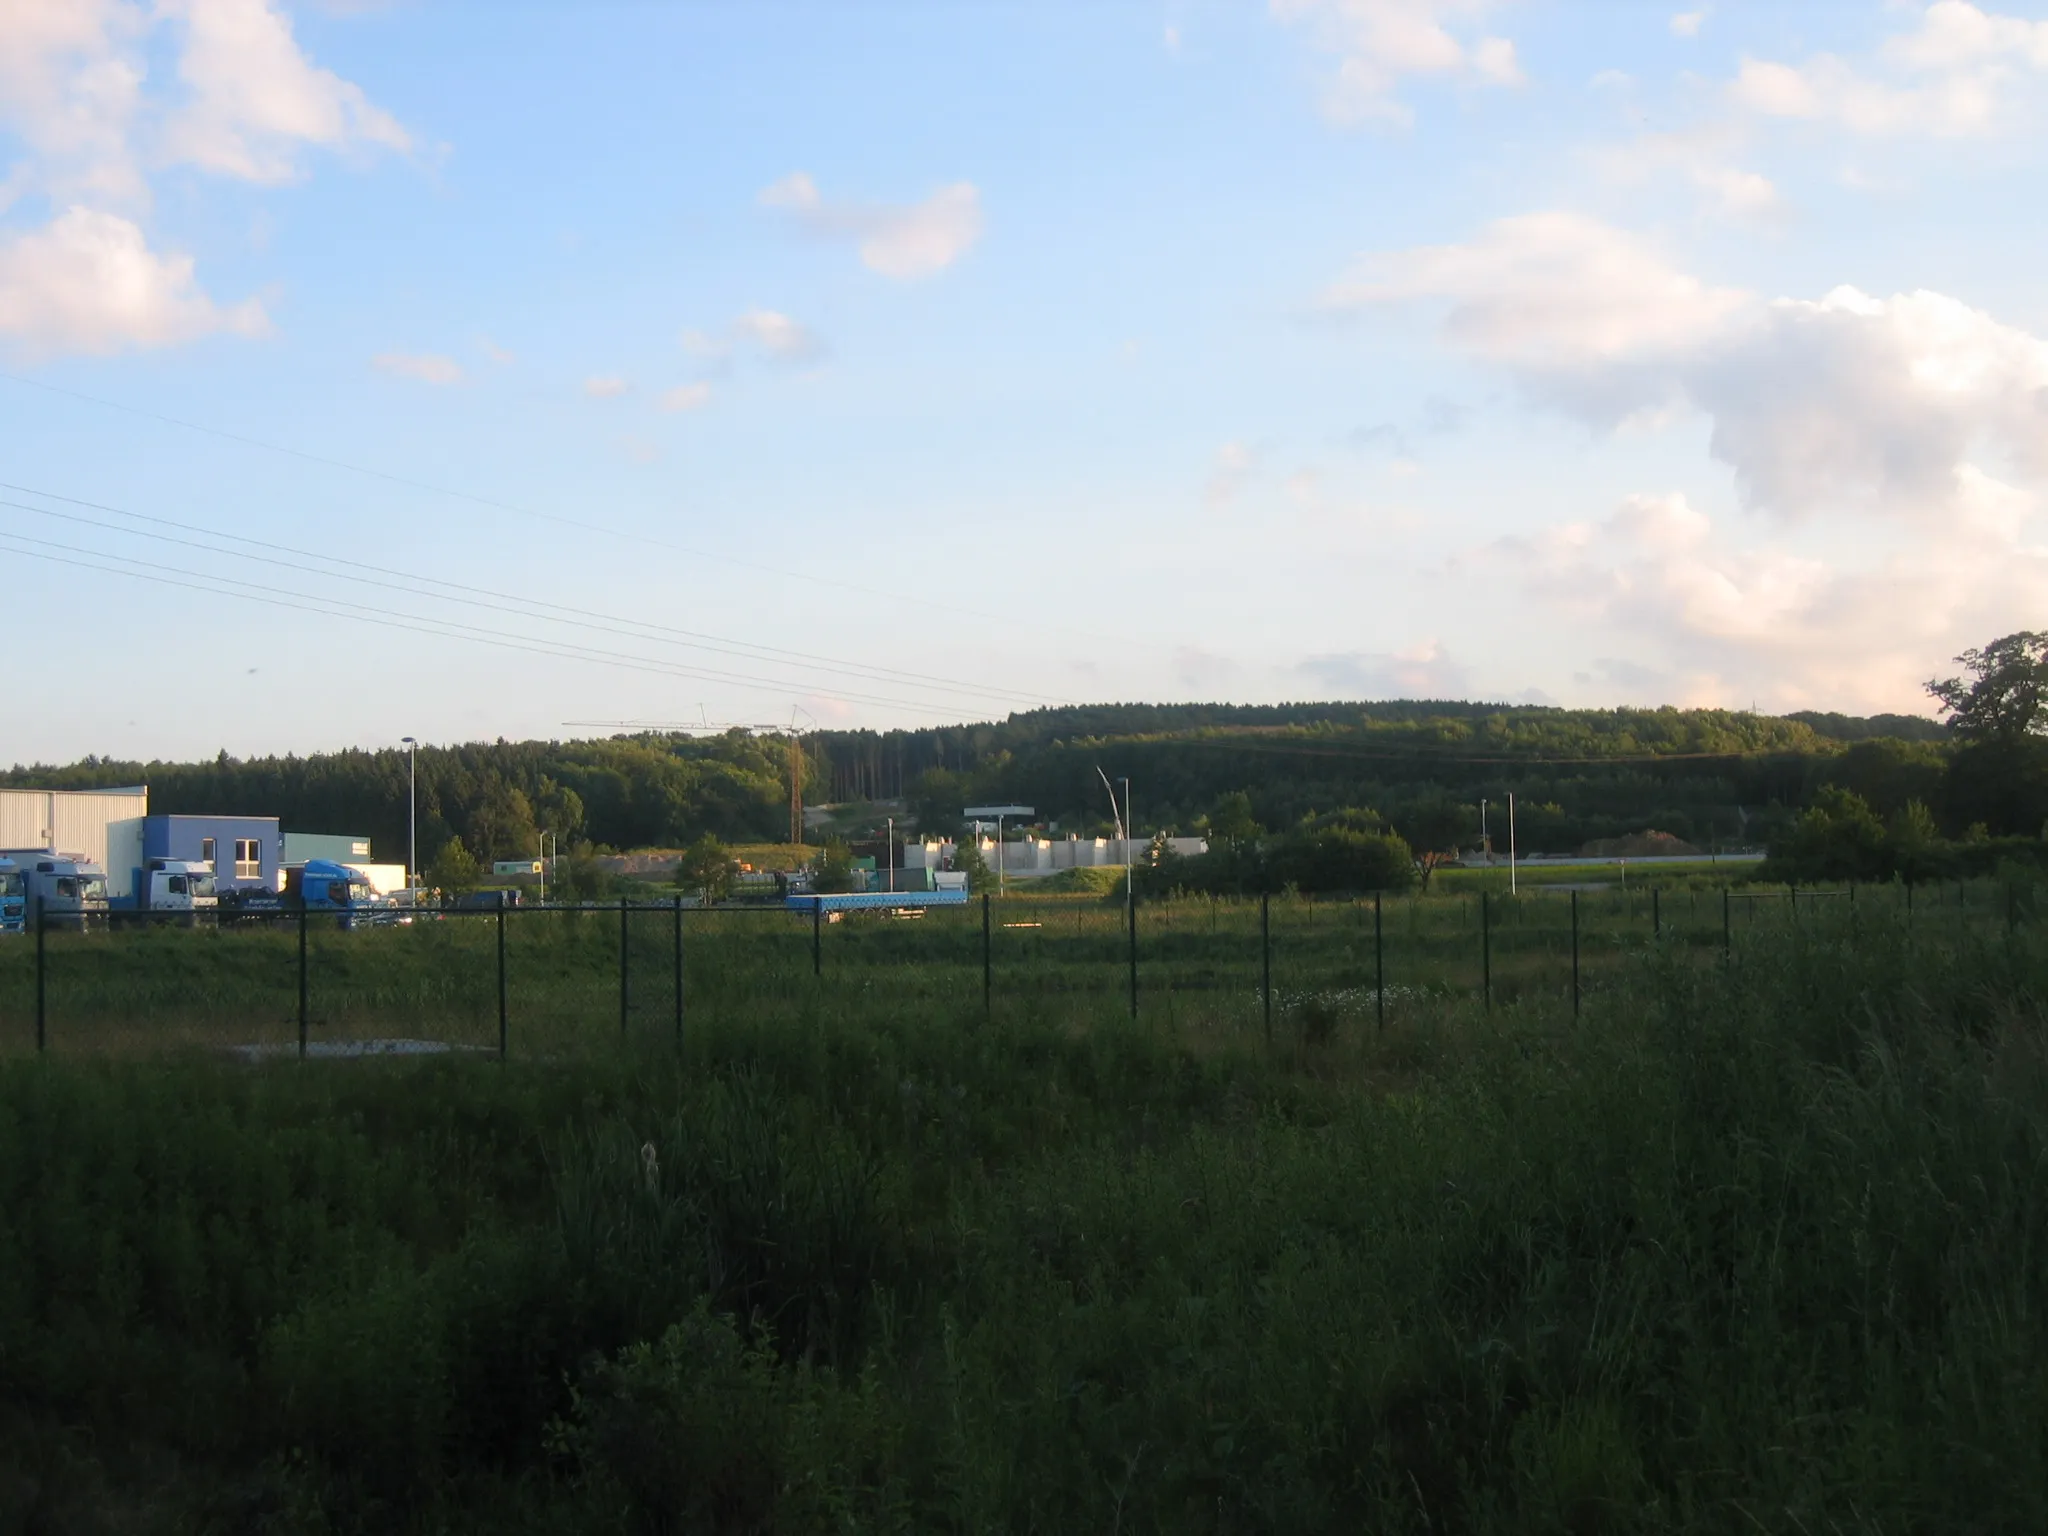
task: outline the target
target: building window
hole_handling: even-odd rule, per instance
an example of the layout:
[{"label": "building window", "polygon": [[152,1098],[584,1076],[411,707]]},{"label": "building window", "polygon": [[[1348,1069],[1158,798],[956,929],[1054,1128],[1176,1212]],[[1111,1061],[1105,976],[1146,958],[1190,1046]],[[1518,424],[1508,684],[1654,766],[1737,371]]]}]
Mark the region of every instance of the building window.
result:
[{"label": "building window", "polygon": [[217,848],[215,839],[209,837],[202,839],[200,857],[202,861],[214,868],[217,875]]},{"label": "building window", "polygon": [[235,841],[235,878],[240,879],[261,879],[260,841],[252,839]]}]

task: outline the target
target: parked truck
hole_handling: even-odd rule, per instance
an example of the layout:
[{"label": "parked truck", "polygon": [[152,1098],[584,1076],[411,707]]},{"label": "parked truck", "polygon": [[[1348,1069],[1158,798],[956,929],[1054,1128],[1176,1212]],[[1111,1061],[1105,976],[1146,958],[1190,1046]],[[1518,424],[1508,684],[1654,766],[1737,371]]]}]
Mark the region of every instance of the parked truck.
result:
[{"label": "parked truck", "polygon": [[114,902],[119,908],[149,912],[184,914],[188,923],[208,922],[216,916],[219,903],[214,865],[200,861],[153,857],[133,873],[133,895]]},{"label": "parked truck", "polygon": [[11,859],[0,856],[0,935],[23,932],[25,926],[23,884],[23,878],[18,865]]},{"label": "parked truck", "polygon": [[5,856],[15,867],[21,890],[21,914],[24,928],[33,929],[39,921],[53,928],[81,928],[105,923],[109,904],[106,870],[89,860],[62,854],[15,850]]},{"label": "parked truck", "polygon": [[290,914],[303,910],[310,914],[333,914],[347,927],[399,920],[392,903],[378,895],[373,885],[359,870],[328,860],[317,859],[285,869],[285,886],[281,892],[260,888],[233,889],[222,897],[220,908],[223,915],[243,918]]}]

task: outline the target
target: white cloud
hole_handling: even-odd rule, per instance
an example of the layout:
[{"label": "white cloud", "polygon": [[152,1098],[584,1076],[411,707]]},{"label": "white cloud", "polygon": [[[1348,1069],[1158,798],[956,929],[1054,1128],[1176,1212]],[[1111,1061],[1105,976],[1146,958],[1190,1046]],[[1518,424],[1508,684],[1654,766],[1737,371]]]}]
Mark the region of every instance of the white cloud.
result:
[{"label": "white cloud", "polygon": [[1225,506],[1234,501],[1243,489],[1255,469],[1256,455],[1251,447],[1241,441],[1234,440],[1224,443],[1218,452],[1205,493],[1207,501],[1213,506]]},{"label": "white cloud", "polygon": [[776,311],[759,309],[746,312],[735,318],[730,329],[735,338],[750,343],[775,360],[790,362],[808,361],[821,356],[824,350],[822,343],[814,333],[787,315]]},{"label": "white cloud", "polygon": [[1672,36],[1690,40],[1698,36],[1708,13],[1703,10],[1687,12],[1675,13],[1670,17],[1668,25]]},{"label": "white cloud", "polygon": [[477,340],[478,347],[488,361],[500,367],[510,366],[516,362],[516,355],[509,350],[499,346],[489,336],[479,336]]},{"label": "white cloud", "polygon": [[1163,27],[1162,38],[1163,48],[1170,54],[1179,54],[1182,47],[1182,37],[1179,27],[1172,24],[1167,24]]},{"label": "white cloud", "polygon": [[1270,0],[1271,11],[1282,23],[1305,23],[1312,29],[1318,46],[1340,60],[1325,101],[1328,114],[1338,121],[1383,120],[1406,126],[1413,113],[1395,94],[1402,80],[1411,76],[1461,78],[1487,85],[1519,85],[1524,79],[1512,41],[1498,36],[1473,35],[1480,20],[1495,7],[1489,0]]},{"label": "white cloud", "polygon": [[1942,294],[1921,291],[1880,300],[1844,286],[1817,300],[1765,300],[1683,274],[1637,236],[1571,215],[1549,214],[1499,221],[1466,246],[1427,247],[1382,258],[1333,291],[1332,303],[1355,306],[1424,298],[1449,304],[1444,333],[1461,349],[1510,373],[1532,399],[1566,411],[1599,428],[1691,407],[1710,419],[1712,455],[1730,468],[1746,504],[1792,518],[1839,510],[1880,510],[1930,522],[1953,516],[1972,475],[2009,474],[2024,482],[2048,481],[2048,343]]},{"label": "white cloud", "polygon": [[298,174],[296,153],[301,144],[337,148],[365,143],[403,152],[411,149],[411,136],[390,114],[370,103],[360,87],[312,64],[299,50],[288,18],[268,0],[158,0],[157,14],[181,21],[186,31],[177,73],[191,94],[166,125],[162,152],[171,160],[191,163],[213,172],[265,183],[287,182]]},{"label": "white cloud", "polygon": [[[62,312],[16,320],[10,329],[62,350],[104,351],[123,346],[159,346],[220,330],[251,334],[266,328],[254,301],[222,311],[196,286],[191,256],[154,257],[143,228],[151,200],[147,171],[179,163],[258,182],[286,181],[297,173],[297,152],[304,145],[409,147],[406,131],[351,83],[308,62],[292,37],[289,20],[267,0],[0,0],[0,128],[11,131],[26,152],[0,178],[0,212],[26,194],[39,194],[70,211],[9,246],[17,294],[31,276],[48,291],[65,290]],[[166,28],[178,53],[176,101],[149,90],[148,44]],[[60,247],[79,251],[78,270],[54,276],[35,267]],[[84,286],[93,273],[104,282],[96,299]]]},{"label": "white cloud", "polygon": [[1729,91],[1734,104],[1761,117],[1820,120],[1869,136],[1933,135],[1952,138],[1990,133],[2023,122],[2012,100],[2039,94],[2027,77],[2048,71],[2048,22],[1990,14],[1963,0],[1942,0],[1920,12],[1918,28],[1889,38],[1873,60],[1861,66],[1824,52],[1797,65],[1745,57]]},{"label": "white cloud", "polygon": [[1470,670],[1451,656],[1437,639],[1431,638],[1393,653],[1354,652],[1321,654],[1306,658],[1294,667],[1296,673],[1342,697],[1362,699],[1410,698],[1415,699],[1443,699],[1467,697],[1471,684]]},{"label": "white cloud", "polygon": [[1633,496],[1601,521],[1555,525],[1532,536],[1500,540],[1459,563],[1521,586],[1532,599],[1568,622],[1585,644],[1611,643],[1628,655],[1645,698],[1707,704],[1766,702],[1769,706],[1925,710],[1919,682],[1967,644],[2031,623],[2048,601],[2048,548],[2027,541],[2020,530],[2033,505],[2026,494],[1972,470],[1963,477],[1954,521],[1866,559],[1852,541],[1825,559],[1776,544],[1745,544],[1728,536],[1679,494]]},{"label": "white cloud", "polygon": [[1777,188],[1767,177],[1732,163],[1744,137],[1737,122],[1725,119],[1707,121],[1686,129],[1643,133],[1624,143],[1602,146],[1592,151],[1591,160],[1604,179],[1630,188],[1682,177],[1703,195],[1706,212],[1737,222],[1759,223],[1774,220],[1786,210]]},{"label": "white cloud", "polygon": [[269,329],[263,307],[254,298],[223,308],[198,288],[190,255],[152,253],[141,228],[125,217],[73,206],[42,228],[0,243],[0,333],[16,338],[32,352],[100,354],[180,344],[220,331],[254,337]]},{"label": "white cloud", "polygon": [[20,136],[29,153],[10,178],[19,190],[39,190],[59,199],[90,199],[129,204],[143,201],[147,189],[130,142],[146,72],[136,48],[148,20],[138,7],[112,0],[0,0],[0,121]]},{"label": "white cloud", "polygon": [[712,395],[711,385],[700,381],[671,388],[661,395],[659,403],[662,411],[674,413],[693,411],[707,405]]},{"label": "white cloud", "polygon": [[729,358],[732,348],[729,338],[713,336],[699,329],[685,329],[678,340],[685,353],[708,362],[722,362]]},{"label": "white cloud", "polygon": [[796,171],[765,188],[757,197],[762,206],[782,212],[816,236],[854,241],[864,265],[876,273],[903,281],[932,276],[952,265],[978,241],[983,223],[978,188],[965,181],[941,187],[920,203],[905,206],[831,203],[825,200],[810,175]]},{"label": "white cloud", "polygon": [[1633,357],[1661,355],[1715,335],[1746,299],[1736,290],[1715,288],[1677,270],[1645,239],[1575,213],[1545,212],[1499,219],[1469,243],[1418,247],[1371,258],[1326,291],[1322,302],[1334,310],[1421,299],[1449,300],[1446,332],[1454,342],[1493,361],[1543,370],[1624,362]]},{"label": "white cloud", "polygon": [[372,366],[391,375],[434,385],[447,385],[459,382],[464,377],[462,367],[450,357],[437,354],[409,354],[386,352],[372,358]]},{"label": "white cloud", "polygon": [[625,395],[631,387],[628,381],[618,376],[592,376],[583,381],[582,392],[587,398],[599,400],[615,399]]}]

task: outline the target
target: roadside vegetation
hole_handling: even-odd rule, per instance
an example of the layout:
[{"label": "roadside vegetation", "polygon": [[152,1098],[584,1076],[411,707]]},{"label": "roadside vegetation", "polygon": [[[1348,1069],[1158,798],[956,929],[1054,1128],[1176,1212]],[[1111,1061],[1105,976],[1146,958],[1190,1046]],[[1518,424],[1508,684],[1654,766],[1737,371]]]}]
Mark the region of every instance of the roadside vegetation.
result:
[{"label": "roadside vegetation", "polygon": [[[1148,1000],[1134,1022],[1116,994],[1022,988],[987,1020],[977,993],[946,976],[909,998],[873,982],[905,965],[789,982],[772,1007],[704,1006],[681,1041],[657,1031],[572,1057],[227,1066],[212,1058],[0,1062],[0,1526],[47,1531],[1267,1531],[2030,1530],[2048,1527],[2047,1214],[2037,1192],[2048,1153],[2048,939],[2028,906],[1950,923],[1845,901],[1739,929],[1732,953],[1631,928],[1588,982],[1581,1012],[1552,984],[1495,1003],[1402,983],[1381,1028],[1370,990],[1334,970],[1286,975],[1272,1035],[1242,988]],[[1159,940],[1201,950],[1203,917],[1246,908],[1185,903]],[[1357,908],[1327,928],[1356,946]]]}]

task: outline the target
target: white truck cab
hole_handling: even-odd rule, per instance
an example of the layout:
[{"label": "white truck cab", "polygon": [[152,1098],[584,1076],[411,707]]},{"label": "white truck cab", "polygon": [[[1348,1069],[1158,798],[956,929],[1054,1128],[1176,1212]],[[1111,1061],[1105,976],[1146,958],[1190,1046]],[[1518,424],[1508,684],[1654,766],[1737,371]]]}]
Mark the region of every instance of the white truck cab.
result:
[{"label": "white truck cab", "polygon": [[89,860],[53,854],[20,856],[26,926],[33,929],[39,921],[51,927],[82,927],[104,923],[109,906],[107,871]]},{"label": "white truck cab", "polygon": [[153,857],[139,873],[140,881],[136,894],[138,906],[146,911],[190,913],[196,918],[216,913],[218,902],[215,870],[211,864],[200,861]]}]

